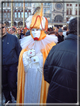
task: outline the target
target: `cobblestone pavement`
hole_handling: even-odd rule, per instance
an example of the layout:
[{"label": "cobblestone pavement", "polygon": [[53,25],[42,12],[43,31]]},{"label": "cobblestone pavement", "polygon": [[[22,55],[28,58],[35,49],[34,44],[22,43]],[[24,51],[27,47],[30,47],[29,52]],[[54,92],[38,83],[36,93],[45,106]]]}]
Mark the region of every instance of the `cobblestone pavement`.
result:
[{"label": "cobblestone pavement", "polygon": [[11,105],[7,105],[3,104],[5,103],[5,97],[3,95],[3,99],[2,101],[1,95],[0,93],[0,106],[16,106],[16,104],[13,96],[11,96],[12,98],[12,102],[14,102],[9,104]]}]

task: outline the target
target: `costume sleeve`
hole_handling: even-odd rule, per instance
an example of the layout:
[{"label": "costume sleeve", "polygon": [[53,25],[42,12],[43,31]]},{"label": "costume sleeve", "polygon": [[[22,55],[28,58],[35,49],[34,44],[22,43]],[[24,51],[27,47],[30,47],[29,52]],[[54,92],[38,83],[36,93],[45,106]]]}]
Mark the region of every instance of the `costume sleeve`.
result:
[{"label": "costume sleeve", "polygon": [[27,55],[27,51],[23,53],[23,63],[25,72],[28,72],[28,70],[30,67],[30,63],[31,63],[30,59]]}]

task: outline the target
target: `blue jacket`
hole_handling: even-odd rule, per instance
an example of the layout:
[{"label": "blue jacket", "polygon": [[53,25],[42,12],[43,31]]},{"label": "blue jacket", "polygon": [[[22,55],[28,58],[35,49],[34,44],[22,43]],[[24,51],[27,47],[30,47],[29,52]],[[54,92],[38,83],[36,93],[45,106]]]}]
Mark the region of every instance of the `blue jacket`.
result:
[{"label": "blue jacket", "polygon": [[49,83],[50,83],[48,94],[47,101],[47,103],[77,103],[77,35],[69,34],[67,38],[62,42],[53,47],[50,52],[45,62],[44,69],[44,79]]},{"label": "blue jacket", "polygon": [[21,48],[18,38],[14,35],[12,35],[8,33],[6,35],[2,37],[2,65],[10,65],[18,62],[19,55],[21,50]]}]

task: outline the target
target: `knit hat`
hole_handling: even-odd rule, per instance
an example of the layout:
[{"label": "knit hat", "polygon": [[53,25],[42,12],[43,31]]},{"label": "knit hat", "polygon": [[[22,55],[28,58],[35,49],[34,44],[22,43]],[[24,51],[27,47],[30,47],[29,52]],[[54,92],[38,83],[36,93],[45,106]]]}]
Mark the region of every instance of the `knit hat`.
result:
[{"label": "knit hat", "polygon": [[69,21],[67,21],[67,25],[68,24],[70,23],[70,19],[71,20],[75,17],[70,17]]},{"label": "knit hat", "polygon": [[76,34],[77,36],[77,16],[75,19],[74,17],[71,21],[70,19],[69,28],[69,32],[73,34]]},{"label": "knit hat", "polygon": [[63,30],[61,28],[57,31],[59,32],[63,32]]}]

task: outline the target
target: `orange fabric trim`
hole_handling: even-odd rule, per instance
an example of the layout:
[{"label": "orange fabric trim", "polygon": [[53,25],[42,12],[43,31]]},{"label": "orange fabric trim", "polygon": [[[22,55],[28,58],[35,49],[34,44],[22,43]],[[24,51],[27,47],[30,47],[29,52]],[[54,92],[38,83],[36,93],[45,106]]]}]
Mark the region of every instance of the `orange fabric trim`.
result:
[{"label": "orange fabric trim", "polygon": [[25,79],[25,75],[23,63],[22,56],[25,51],[28,51],[25,49],[23,49],[20,54],[19,58],[18,69],[18,79],[16,80],[18,80],[17,93],[17,103],[24,103],[24,89]]},{"label": "orange fabric trim", "polygon": [[33,28],[35,28],[39,29],[40,28],[41,20],[42,22],[43,10],[43,4],[41,4],[41,6],[40,10],[35,13],[32,18],[32,21],[30,26],[30,30]]},{"label": "orange fabric trim", "polygon": [[41,4],[41,9],[39,10],[33,15],[30,27],[30,29],[26,28],[29,30],[34,29],[32,28],[40,29],[40,23],[42,28],[43,31],[47,31],[48,29],[48,21],[46,17],[45,16],[46,21],[45,24],[45,28],[43,30],[42,22],[43,10],[43,4]]},{"label": "orange fabric trim", "polygon": [[47,33],[48,29],[48,21],[46,17],[45,16],[46,21],[45,26],[45,30]]},{"label": "orange fabric trim", "polygon": [[40,25],[41,23],[42,30],[47,32],[48,30],[48,21],[46,17],[45,16],[46,21],[45,24],[45,28],[43,30],[42,21],[41,22],[42,18],[39,14],[38,16],[33,16],[32,19],[31,26],[30,24],[30,29],[28,29],[26,26],[26,29],[31,30],[31,29],[36,28],[36,29],[40,29]]},{"label": "orange fabric trim", "polygon": [[[49,86],[49,82],[48,84],[44,79],[44,75],[43,74],[42,79],[41,92],[40,99],[40,103],[46,103],[48,91]],[[43,55],[43,66],[44,66],[45,61],[52,47],[56,45],[54,42],[50,42],[52,43],[46,45],[45,49],[42,49],[41,51]],[[48,51],[47,49],[48,45],[50,47]]]}]

